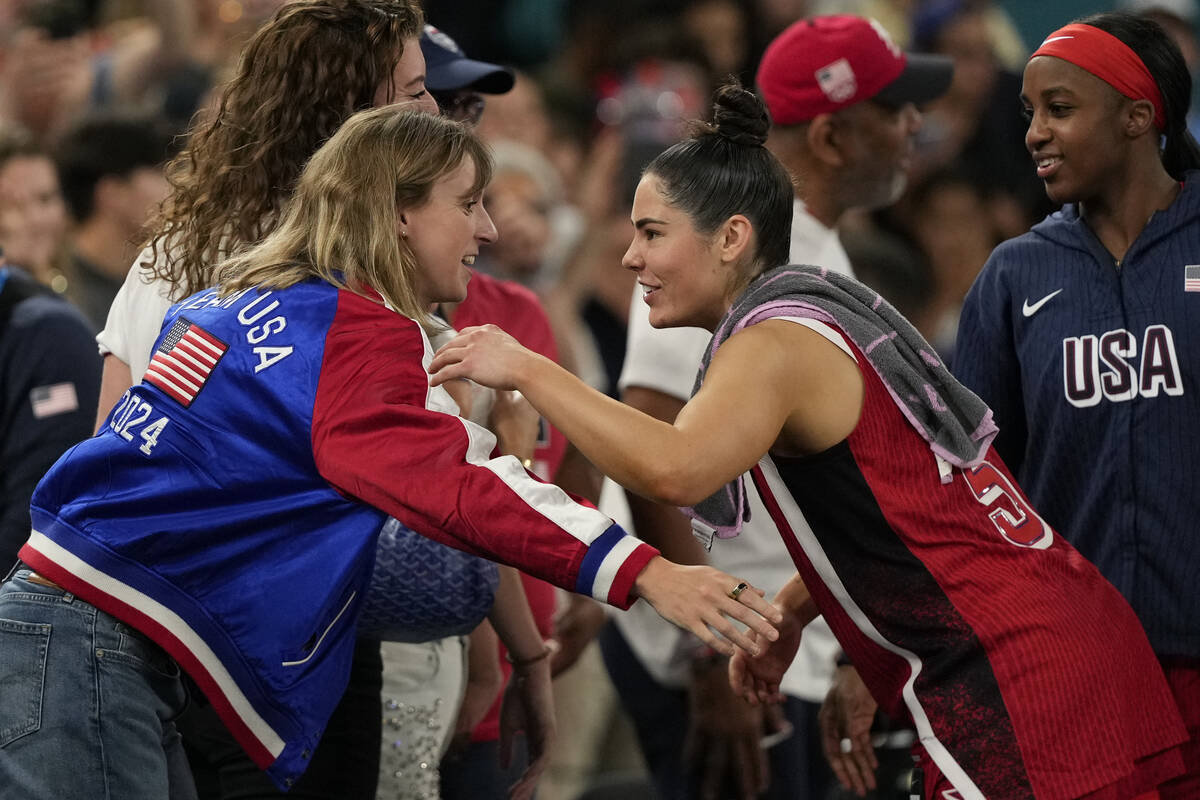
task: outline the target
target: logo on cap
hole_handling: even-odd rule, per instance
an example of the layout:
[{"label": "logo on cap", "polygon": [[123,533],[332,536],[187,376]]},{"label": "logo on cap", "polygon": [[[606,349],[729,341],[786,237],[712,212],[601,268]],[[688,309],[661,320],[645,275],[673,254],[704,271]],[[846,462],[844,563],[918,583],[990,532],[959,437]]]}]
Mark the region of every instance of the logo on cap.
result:
[{"label": "logo on cap", "polygon": [[857,90],[857,81],[853,70],[847,58],[840,58],[835,61],[817,70],[814,74],[818,84],[825,95],[834,103],[842,103],[853,98]]},{"label": "logo on cap", "polygon": [[440,47],[461,56],[463,55],[461,50],[453,39],[443,32],[431,25],[426,25],[424,31],[430,40]]}]

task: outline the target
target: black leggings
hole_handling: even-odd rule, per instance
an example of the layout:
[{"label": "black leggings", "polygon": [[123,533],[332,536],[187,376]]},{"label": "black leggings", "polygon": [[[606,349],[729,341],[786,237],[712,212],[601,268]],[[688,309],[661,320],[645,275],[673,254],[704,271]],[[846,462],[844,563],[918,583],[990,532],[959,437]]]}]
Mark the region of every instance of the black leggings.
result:
[{"label": "black leggings", "polygon": [[283,793],[248,757],[220,720],[211,705],[196,701],[177,721],[200,800],[263,800],[270,798],[293,800],[374,800],[377,787],[381,741],[382,660],[378,641],[359,640],[356,645],[349,682],[342,698],[332,716],[307,770],[288,793]]}]

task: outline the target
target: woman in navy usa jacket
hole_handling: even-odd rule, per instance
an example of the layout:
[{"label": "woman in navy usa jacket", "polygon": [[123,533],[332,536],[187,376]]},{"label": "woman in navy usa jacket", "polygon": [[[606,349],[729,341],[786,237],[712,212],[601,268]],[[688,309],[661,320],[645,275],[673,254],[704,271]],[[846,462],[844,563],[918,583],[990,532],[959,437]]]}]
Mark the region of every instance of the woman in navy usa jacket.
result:
[{"label": "woman in navy usa jacket", "polygon": [[[486,150],[466,127],[426,114],[387,107],[355,114],[309,161],[274,233],[221,268],[219,286],[173,305],[144,378],[114,408],[100,434],[70,450],[48,473],[33,498],[34,531],[20,553],[23,562],[0,591],[0,784],[13,795],[74,799],[189,797],[172,720],[186,701],[180,667],[199,685],[246,752],[283,788],[300,775],[347,679],[359,604],[371,572],[376,533],[389,514],[431,538],[514,565],[563,587],[624,608],[639,596],[723,651],[754,644],[731,625],[730,616],[766,633],[777,616],[755,592],[726,593],[739,581],[713,569],[671,565],[601,514],[529,475],[514,457],[492,457],[494,437],[460,418],[448,393],[428,385],[430,304],[463,299],[478,248],[496,238],[480,198],[492,170]],[[532,626],[502,610],[492,621],[513,646],[519,714],[535,744],[552,728],[545,651]]]},{"label": "woman in navy usa jacket", "polygon": [[1185,127],[1192,83],[1180,52],[1156,23],[1130,15],[1101,13],[1052,32],[1025,67],[1022,101],[1030,121],[1025,141],[1052,200],[1066,205],[1026,234],[998,246],[965,300],[955,354],[955,374],[993,409],[1000,430],[995,445],[1045,519],[1071,541],[1121,591],[1136,612],[1165,671],[1190,733],[1189,775],[1160,790],[1162,798],[1200,798],[1200,597],[1194,577],[1200,572],[1200,472],[1195,464],[1200,442],[1200,193],[1200,149]]}]

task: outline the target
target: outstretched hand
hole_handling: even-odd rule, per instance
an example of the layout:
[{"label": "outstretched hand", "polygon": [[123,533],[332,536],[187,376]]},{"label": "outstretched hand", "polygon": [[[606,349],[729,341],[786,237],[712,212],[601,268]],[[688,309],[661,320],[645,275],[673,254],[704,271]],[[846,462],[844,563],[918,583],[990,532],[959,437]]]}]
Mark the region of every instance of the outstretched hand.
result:
[{"label": "outstretched hand", "polygon": [[511,761],[514,735],[519,732],[525,732],[528,762],[520,778],[509,790],[509,800],[528,800],[532,797],[538,781],[549,762],[550,750],[556,728],[549,659],[542,658],[526,666],[515,666],[504,694],[501,709],[499,747],[501,768],[507,769]]},{"label": "outstretched hand", "polygon": [[781,680],[794,659],[800,644],[803,627],[794,617],[775,608],[781,620],[778,626],[778,638],[773,641],[756,641],[758,650],[745,650],[734,655],[729,664],[729,682],[734,691],[752,705],[782,702],[784,698],[780,689]]},{"label": "outstretched hand", "polygon": [[467,378],[495,389],[517,389],[524,363],[541,357],[523,347],[511,336],[495,325],[489,325],[466,327],[436,352],[430,365],[431,385],[436,386],[457,378]]},{"label": "outstretched hand", "polygon": [[833,682],[818,715],[823,751],[840,785],[862,797],[876,788],[875,772],[878,767],[870,732],[877,705],[853,665],[842,665],[836,670]]},{"label": "outstretched hand", "polygon": [[[756,654],[761,647],[760,642],[769,642],[779,637],[774,626],[782,620],[781,612],[765,600],[761,590],[748,586],[734,598],[730,591],[742,584],[740,580],[712,567],[680,565],[656,555],[640,573],[635,584],[636,592],[651,604],[660,615],[677,626],[691,632],[713,650],[731,656],[740,649]],[[740,622],[751,630],[741,631],[733,622]]]}]

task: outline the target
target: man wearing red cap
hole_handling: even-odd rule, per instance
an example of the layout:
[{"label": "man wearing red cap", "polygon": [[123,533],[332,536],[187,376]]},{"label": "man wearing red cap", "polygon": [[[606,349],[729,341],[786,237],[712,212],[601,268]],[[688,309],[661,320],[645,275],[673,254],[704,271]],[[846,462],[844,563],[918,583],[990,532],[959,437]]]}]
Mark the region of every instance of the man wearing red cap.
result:
[{"label": "man wearing red cap", "polygon": [[767,48],[755,79],[772,118],[773,126],[767,146],[796,177],[798,198],[793,223],[791,262],[815,264],[849,274],[849,263],[834,230],[845,212],[851,209],[877,209],[894,203],[904,191],[912,161],[913,139],[922,122],[917,106],[941,95],[949,87],[953,63],[944,56],[905,53],[896,46],[878,22],[849,14],[804,19],[787,28]]}]

